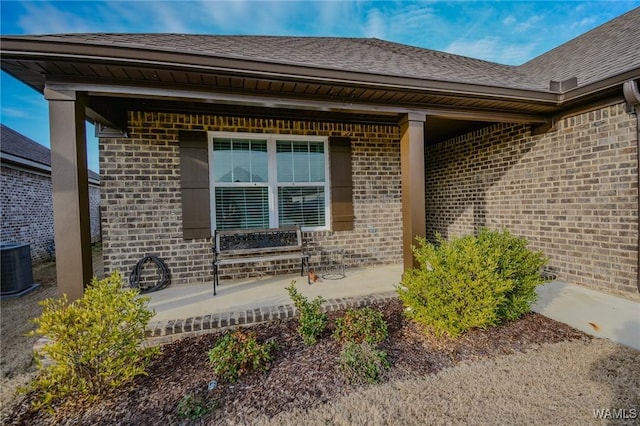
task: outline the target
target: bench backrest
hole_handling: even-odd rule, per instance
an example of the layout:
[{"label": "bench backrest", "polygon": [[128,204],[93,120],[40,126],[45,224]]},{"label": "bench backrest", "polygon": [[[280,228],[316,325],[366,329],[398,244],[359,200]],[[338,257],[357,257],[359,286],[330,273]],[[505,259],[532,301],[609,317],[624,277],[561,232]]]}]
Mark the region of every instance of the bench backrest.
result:
[{"label": "bench backrest", "polygon": [[256,229],[230,230],[215,230],[214,249],[218,256],[222,253],[230,255],[236,255],[299,250],[303,250],[303,242],[301,228],[297,226],[295,227]]}]

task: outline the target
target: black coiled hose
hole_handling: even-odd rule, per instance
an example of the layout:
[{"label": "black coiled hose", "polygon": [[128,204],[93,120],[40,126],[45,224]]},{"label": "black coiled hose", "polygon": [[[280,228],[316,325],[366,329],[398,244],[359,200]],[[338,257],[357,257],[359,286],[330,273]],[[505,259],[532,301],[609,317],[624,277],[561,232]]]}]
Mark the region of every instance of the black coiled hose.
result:
[{"label": "black coiled hose", "polygon": [[[137,263],[130,275],[129,280],[131,288],[139,289],[142,294],[156,291],[161,289],[170,284],[170,273],[166,265],[162,259],[152,255],[147,255],[137,262]],[[155,285],[150,286],[140,287],[140,283],[141,275],[146,262],[154,262],[158,269],[158,276],[159,278]]]}]

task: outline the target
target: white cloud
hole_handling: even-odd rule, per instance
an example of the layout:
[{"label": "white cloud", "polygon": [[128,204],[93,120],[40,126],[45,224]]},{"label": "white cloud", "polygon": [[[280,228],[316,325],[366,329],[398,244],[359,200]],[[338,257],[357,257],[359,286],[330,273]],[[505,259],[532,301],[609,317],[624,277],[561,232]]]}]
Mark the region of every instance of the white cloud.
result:
[{"label": "white cloud", "polygon": [[198,24],[205,28],[211,28],[216,30],[210,32],[222,34],[284,35],[303,34],[302,28],[309,28],[308,22],[317,19],[319,13],[315,3],[280,1],[271,2],[263,1],[240,0],[238,1],[205,1],[199,2],[197,7],[202,13],[204,20]]},{"label": "white cloud", "polygon": [[366,37],[373,37],[381,39],[386,39],[386,27],[384,15],[376,8],[371,9],[367,15],[363,30]]},{"label": "white cloud", "polygon": [[406,44],[428,46],[429,42],[433,43],[434,39],[439,39],[441,35],[448,32],[449,28],[445,20],[437,17],[432,8],[420,3],[378,3],[374,2],[372,7],[362,7],[353,10],[343,18],[343,26],[350,29],[350,36],[374,37]]},{"label": "white cloud", "polygon": [[490,37],[478,40],[457,40],[450,44],[445,50],[446,52],[480,59],[484,59],[488,57],[493,56],[499,47],[498,38]]},{"label": "white cloud", "polygon": [[[203,1],[198,3],[198,8],[202,8],[207,20],[215,27],[231,30],[238,27],[238,23],[246,19],[247,25],[253,26],[256,25],[254,14],[246,1],[238,0],[240,1],[227,1],[223,2],[211,1]],[[265,8],[269,5],[256,5],[255,8]],[[243,30],[239,27],[237,33],[239,33]],[[258,14],[258,20],[260,15]]]},{"label": "white cloud", "polygon": [[343,1],[332,1],[328,2],[323,2],[320,7],[307,8],[313,15],[312,19],[307,20],[307,23],[316,35],[330,35],[334,34],[339,35],[353,36],[353,26],[359,26],[359,4]]},{"label": "white cloud", "polygon": [[572,29],[578,29],[591,26],[597,22],[597,19],[594,17],[588,17],[574,23],[570,24]]},{"label": "white cloud", "polygon": [[450,44],[445,51],[450,53],[499,63],[515,65],[520,64],[531,58],[531,55],[535,47],[535,43],[509,43],[497,37],[486,37],[479,40],[457,40]]},{"label": "white cloud", "polygon": [[551,3],[543,8],[538,5],[521,2],[504,4],[492,3],[482,6],[474,2],[434,3],[421,2],[297,1],[258,1],[254,0],[213,1],[81,1],[77,2],[27,1],[19,3],[20,12],[15,19],[24,33],[89,32],[152,32],[287,35],[373,37],[435,49],[445,50],[476,57],[510,63],[528,60],[533,49],[547,49],[580,33],[597,23],[600,15],[591,7]]},{"label": "white cloud", "polygon": [[530,17],[525,21],[521,22],[516,25],[516,31],[523,32],[525,32],[534,29],[538,27],[540,22],[543,20],[543,17],[539,15],[535,15]]},{"label": "white cloud", "polygon": [[271,2],[241,0],[239,1],[216,1],[212,2],[206,1],[199,2],[193,7],[201,12],[201,16],[197,20],[197,25],[207,33],[226,34],[286,35],[311,35],[318,27],[320,22],[329,21],[334,14],[333,8],[323,14],[316,3],[279,1]]},{"label": "white cloud", "polygon": [[499,63],[513,65],[519,65],[529,60],[535,56],[534,52],[536,48],[536,43],[532,42],[530,43],[508,44],[504,44],[495,61]]},{"label": "white cloud", "polygon": [[400,30],[407,33],[417,31],[423,31],[430,26],[436,23],[437,18],[434,12],[433,8],[425,6],[421,4],[411,4],[391,11],[392,15],[387,17],[390,23],[391,28],[395,31]]},{"label": "white cloud", "polygon": [[514,15],[510,15],[502,19],[501,23],[506,26],[511,28],[512,31],[519,32],[521,33],[536,29],[540,26],[544,19],[544,16],[538,15],[528,16],[528,18],[524,20],[518,20]]},{"label": "white cloud", "polygon": [[584,4],[580,4],[576,6],[575,7],[574,9],[575,13],[581,13],[585,11],[586,7]]},{"label": "white cloud", "polygon": [[[179,33],[207,32],[207,28],[220,27],[238,28],[238,22],[243,22],[251,29],[252,16],[246,15],[248,2],[170,1],[119,1],[105,2],[93,1],[65,2],[63,6],[54,2],[27,1],[22,3],[23,10],[18,19],[18,24],[24,34],[89,32],[156,32]],[[261,15],[256,13],[256,18]],[[232,14],[226,13],[230,10]]]},{"label": "white cloud", "polygon": [[502,22],[503,24],[508,26],[512,25],[518,21],[511,15],[508,16],[502,20]]},{"label": "white cloud", "polygon": [[190,7],[190,5],[186,3],[182,5],[178,2],[155,2],[154,6],[151,10],[152,16],[145,19],[153,19],[160,29],[160,32],[175,33],[184,33],[189,32],[189,26],[181,21],[180,17],[181,13],[177,13],[179,8],[183,9],[186,7]]},{"label": "white cloud", "polygon": [[24,2],[23,5],[26,13],[19,18],[18,25],[25,33],[34,34],[61,33],[84,32],[96,31],[89,21],[75,13],[63,11],[57,8],[52,4],[45,2]]},{"label": "white cloud", "polygon": [[1,112],[2,110],[2,114],[3,120],[4,122],[4,118],[8,117],[17,118],[25,118],[29,116],[31,114],[29,114],[23,109],[14,108],[8,107],[2,107]]}]

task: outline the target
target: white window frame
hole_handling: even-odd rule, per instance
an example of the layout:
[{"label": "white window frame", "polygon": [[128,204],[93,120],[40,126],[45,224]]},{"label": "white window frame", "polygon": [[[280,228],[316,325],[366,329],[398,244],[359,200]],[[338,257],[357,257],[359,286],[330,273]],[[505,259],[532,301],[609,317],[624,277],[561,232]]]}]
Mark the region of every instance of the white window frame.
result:
[{"label": "white window frame", "polygon": [[[278,199],[278,186],[293,187],[297,186],[306,187],[313,186],[324,187],[325,201],[325,226],[301,227],[305,231],[321,231],[330,230],[331,220],[329,157],[328,137],[308,135],[295,135],[264,133],[228,132],[208,131],[208,143],[210,194],[210,210],[212,235],[216,228],[215,199],[215,187],[224,187],[251,186],[268,188],[269,208],[269,228],[279,228]],[[214,182],[214,157],[213,142],[215,138],[246,139],[258,139],[267,141],[268,171],[268,182],[244,182],[240,185],[230,182],[218,183]],[[324,185],[313,182],[285,183],[277,181],[277,153],[276,144],[277,140],[290,141],[322,142],[324,146],[325,169],[324,173],[325,179]]]}]

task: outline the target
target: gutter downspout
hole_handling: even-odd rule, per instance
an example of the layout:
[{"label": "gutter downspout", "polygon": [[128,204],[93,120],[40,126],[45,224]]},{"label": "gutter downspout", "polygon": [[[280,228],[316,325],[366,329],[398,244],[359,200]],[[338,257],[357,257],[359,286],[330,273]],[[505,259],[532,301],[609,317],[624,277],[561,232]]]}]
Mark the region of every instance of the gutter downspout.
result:
[{"label": "gutter downspout", "polygon": [[[640,97],[639,80],[630,80],[624,83],[623,88],[624,97],[627,104],[627,112],[636,115],[637,123],[637,133],[636,135],[637,149],[638,190],[639,191],[638,198],[638,212],[640,212]],[[638,269],[637,284],[638,290],[640,293],[640,213],[638,213]]]}]

